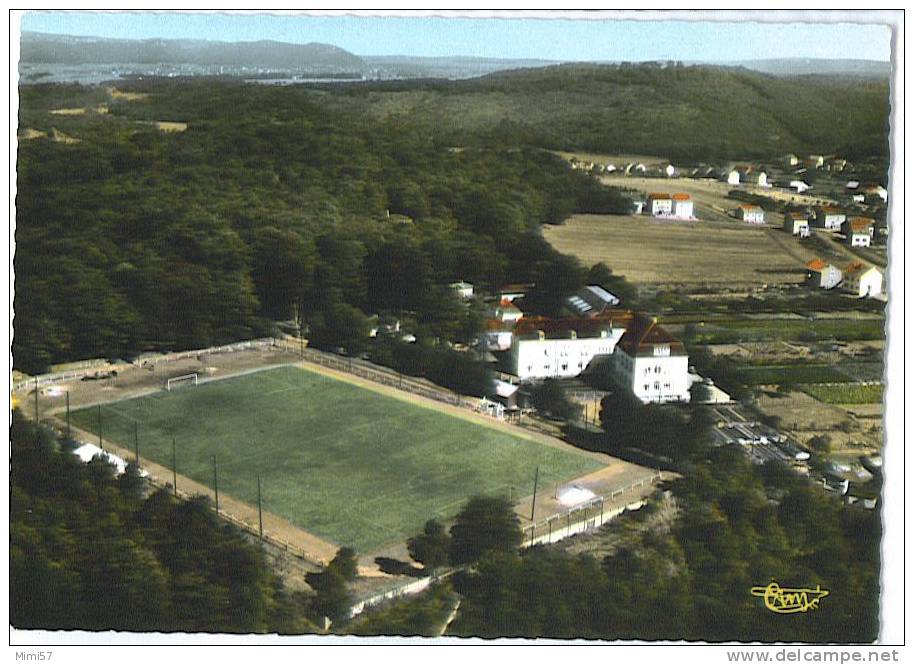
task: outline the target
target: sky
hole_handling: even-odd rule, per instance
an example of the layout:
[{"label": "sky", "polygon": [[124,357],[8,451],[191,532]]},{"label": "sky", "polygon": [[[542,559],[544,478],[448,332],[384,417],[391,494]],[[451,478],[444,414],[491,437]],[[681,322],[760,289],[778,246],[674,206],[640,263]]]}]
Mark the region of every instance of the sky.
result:
[{"label": "sky", "polygon": [[[232,41],[272,40],[295,43],[320,42],[336,45],[358,55],[465,56],[559,60],[679,60],[712,62],[774,58],[848,58],[890,61],[890,32],[888,26],[859,23],[796,23],[797,15],[786,13],[774,18],[795,22],[773,23],[738,21],[746,12],[723,14],[724,21],[570,19],[553,17],[531,18],[470,18],[367,16],[316,16],[290,15],[160,12],[29,12],[22,15],[22,30],[127,39],[180,38]],[[769,18],[778,12],[765,12]]]}]

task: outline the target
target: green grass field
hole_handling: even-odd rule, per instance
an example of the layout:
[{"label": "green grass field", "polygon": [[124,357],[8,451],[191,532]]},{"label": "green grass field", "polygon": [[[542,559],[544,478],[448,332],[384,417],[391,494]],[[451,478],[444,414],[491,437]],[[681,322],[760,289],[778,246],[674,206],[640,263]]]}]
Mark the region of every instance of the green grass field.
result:
[{"label": "green grass field", "polygon": [[817,364],[805,364],[803,365],[766,365],[741,367],[734,370],[734,376],[745,385],[758,385],[773,384],[792,385],[802,383],[830,383],[853,382],[854,380],[831,365]]},{"label": "green grass field", "polygon": [[879,384],[806,384],[797,386],[803,391],[821,402],[832,404],[864,404],[879,403],[883,401],[883,386]]},{"label": "green grass field", "polygon": [[[531,494],[535,470],[539,466],[541,490],[601,468],[597,461],[583,454],[562,450],[295,367],[283,367],[101,406],[103,438],[133,448],[134,423],[138,421],[140,455],[171,467],[172,436],[177,440],[177,472],[212,487],[212,455],[217,455],[220,491],[252,504],[256,503],[256,475],[261,474],[264,508],[325,539],[366,553],[419,532],[427,519],[453,517],[467,498],[475,494],[498,493],[516,497]],[[98,410],[94,407],[72,413],[75,426],[98,433]]]}]

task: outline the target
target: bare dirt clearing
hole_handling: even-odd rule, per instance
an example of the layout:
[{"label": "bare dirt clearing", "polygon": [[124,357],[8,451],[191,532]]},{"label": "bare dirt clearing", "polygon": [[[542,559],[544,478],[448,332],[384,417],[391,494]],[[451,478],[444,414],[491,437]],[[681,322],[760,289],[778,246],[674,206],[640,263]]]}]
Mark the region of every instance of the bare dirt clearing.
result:
[{"label": "bare dirt clearing", "polygon": [[151,125],[160,131],[166,133],[170,133],[185,132],[188,126],[187,123],[170,121],[152,121],[140,123],[142,124]]},{"label": "bare dirt clearing", "polygon": [[587,266],[603,261],[616,272],[634,283],[665,284],[698,284],[759,287],[763,284],[796,284],[805,280],[804,263],[815,257],[814,252],[789,238],[782,239],[793,245],[789,251],[772,236],[782,231],[762,228],[752,228],[734,221],[731,225],[710,223],[659,221],[646,216],[574,215],[562,225],[544,227],[543,236],[560,252],[575,255]]},{"label": "bare dirt clearing", "polygon": [[123,92],[114,87],[110,87],[106,89],[111,98],[116,100],[131,101],[137,101],[145,99],[149,97],[149,93],[145,93]]}]

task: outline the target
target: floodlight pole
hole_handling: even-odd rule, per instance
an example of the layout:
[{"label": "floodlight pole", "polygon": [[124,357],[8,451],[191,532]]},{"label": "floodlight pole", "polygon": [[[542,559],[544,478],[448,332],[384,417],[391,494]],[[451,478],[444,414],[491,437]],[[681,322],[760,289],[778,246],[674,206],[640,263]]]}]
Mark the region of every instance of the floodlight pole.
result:
[{"label": "floodlight pole", "polygon": [[70,411],[70,406],[69,391],[65,391],[66,397],[66,418],[67,434],[67,438],[70,439],[71,437]]},{"label": "floodlight pole", "polygon": [[176,440],[173,436],[172,455],[173,479],[173,493],[176,498],[177,496],[176,470]]},{"label": "floodlight pole", "polygon": [[218,484],[217,467],[216,460],[216,456],[214,453],[213,458],[213,466],[214,482],[215,504],[216,513],[219,514],[219,501]]},{"label": "floodlight pole", "polygon": [[257,487],[258,505],[259,527],[259,534],[261,539],[263,539],[263,530],[262,507],[261,484],[261,479],[259,473],[257,476]]},{"label": "floodlight pole", "polygon": [[536,469],[532,503],[531,512],[531,521],[535,520],[534,519],[536,501],[536,497],[538,482],[538,473],[539,469],[537,465]]},{"label": "floodlight pole", "polygon": [[104,450],[103,446],[102,423],[102,416],[101,407],[100,403],[97,407],[98,428],[99,444],[99,448]]}]

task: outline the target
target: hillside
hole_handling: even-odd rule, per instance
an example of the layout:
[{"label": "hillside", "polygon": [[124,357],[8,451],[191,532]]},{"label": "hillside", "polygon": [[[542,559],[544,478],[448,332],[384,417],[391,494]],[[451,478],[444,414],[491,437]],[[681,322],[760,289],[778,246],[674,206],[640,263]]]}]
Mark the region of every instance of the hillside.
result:
[{"label": "hillside", "polygon": [[190,64],[210,66],[288,68],[293,69],[334,69],[348,71],[362,71],[366,67],[361,58],[335,46],[320,43],[294,44],[271,41],[241,42],[227,42],[196,40],[125,40],[23,32],[21,39],[21,63],[55,63],[78,64],[82,63]]},{"label": "hillside", "polygon": [[735,67],[624,65],[565,65],[500,72],[475,79],[456,81],[399,81],[368,84],[348,89],[349,94],[338,98],[348,108],[361,104],[366,112],[385,119],[406,119],[433,132],[455,145],[497,138],[561,149],[612,153],[625,152],[664,155],[677,160],[769,158],[788,152],[837,153],[853,158],[887,155],[889,100],[887,83],[867,80],[847,82],[828,77],[780,78]]}]

